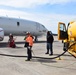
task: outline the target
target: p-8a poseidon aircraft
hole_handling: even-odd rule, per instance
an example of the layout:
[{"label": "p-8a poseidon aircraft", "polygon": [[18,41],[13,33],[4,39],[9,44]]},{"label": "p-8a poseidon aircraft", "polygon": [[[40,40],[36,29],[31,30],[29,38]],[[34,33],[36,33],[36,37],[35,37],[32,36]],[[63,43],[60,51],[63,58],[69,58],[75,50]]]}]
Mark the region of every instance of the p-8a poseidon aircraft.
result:
[{"label": "p-8a poseidon aircraft", "polygon": [[47,30],[44,25],[43,25],[39,23],[34,21],[26,20],[18,18],[14,18],[4,17],[0,17],[0,41],[2,41],[3,40],[5,35],[9,35],[11,32],[13,35],[20,36],[25,36],[26,32],[30,32],[34,37],[35,35],[35,41],[37,41],[37,37],[40,36],[44,35],[47,31]]}]

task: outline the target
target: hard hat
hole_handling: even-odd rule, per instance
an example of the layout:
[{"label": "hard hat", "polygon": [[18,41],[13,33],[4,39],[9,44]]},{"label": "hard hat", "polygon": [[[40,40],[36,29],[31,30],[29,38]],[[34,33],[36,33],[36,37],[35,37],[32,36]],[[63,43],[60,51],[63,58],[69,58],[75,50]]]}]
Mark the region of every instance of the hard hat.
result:
[{"label": "hard hat", "polygon": [[13,33],[12,35],[10,32],[9,37],[12,37],[13,39]]},{"label": "hard hat", "polygon": [[30,34],[30,32],[26,32],[26,34]]},{"label": "hard hat", "polygon": [[13,34],[10,33],[9,35],[11,36]]}]

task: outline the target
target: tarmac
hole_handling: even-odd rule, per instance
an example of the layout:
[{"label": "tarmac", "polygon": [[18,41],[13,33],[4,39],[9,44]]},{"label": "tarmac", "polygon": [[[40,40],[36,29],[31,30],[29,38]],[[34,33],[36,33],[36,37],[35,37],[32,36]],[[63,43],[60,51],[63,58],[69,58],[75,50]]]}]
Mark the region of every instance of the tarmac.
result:
[{"label": "tarmac", "polygon": [[45,54],[46,52],[46,36],[40,37],[38,39],[39,41],[38,42],[34,42],[34,44],[32,50],[33,50],[32,54],[33,58],[32,57],[31,61],[25,61],[27,58],[27,50],[28,49],[24,48],[24,36],[17,36],[15,42],[16,42],[16,46],[18,47],[14,48],[11,48],[7,47],[8,36],[7,35],[4,39],[4,41],[0,42],[0,75],[75,75],[76,73],[76,58],[75,58],[72,56],[67,52],[62,56],[59,58],[52,59],[55,57],[63,53],[64,52],[63,50],[63,46],[62,42],[57,39],[57,36],[54,36],[53,50],[54,54],[55,55],[49,56],[49,54]]}]

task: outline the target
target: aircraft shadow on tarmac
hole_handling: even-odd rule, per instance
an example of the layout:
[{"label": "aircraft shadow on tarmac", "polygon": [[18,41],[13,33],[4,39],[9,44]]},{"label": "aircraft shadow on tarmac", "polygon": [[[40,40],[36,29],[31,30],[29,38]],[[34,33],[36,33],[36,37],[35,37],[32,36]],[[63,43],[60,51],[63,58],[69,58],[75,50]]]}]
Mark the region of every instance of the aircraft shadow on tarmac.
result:
[{"label": "aircraft shadow on tarmac", "polygon": [[[0,42],[0,48],[7,47],[8,43],[6,42]],[[46,41],[36,41],[38,42],[33,42],[36,43],[46,43]],[[24,44],[26,42],[15,42],[15,44]],[[57,42],[59,41],[55,41],[53,42]]]}]

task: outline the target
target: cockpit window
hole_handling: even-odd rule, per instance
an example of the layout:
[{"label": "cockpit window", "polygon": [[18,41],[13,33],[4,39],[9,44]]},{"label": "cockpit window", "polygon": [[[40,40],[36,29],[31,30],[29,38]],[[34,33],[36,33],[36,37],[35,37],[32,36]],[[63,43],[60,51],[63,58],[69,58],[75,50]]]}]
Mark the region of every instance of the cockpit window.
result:
[{"label": "cockpit window", "polygon": [[45,26],[43,24],[42,26],[45,28]]}]

